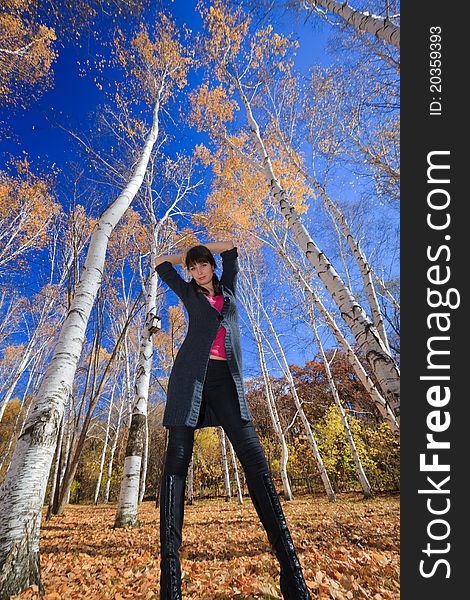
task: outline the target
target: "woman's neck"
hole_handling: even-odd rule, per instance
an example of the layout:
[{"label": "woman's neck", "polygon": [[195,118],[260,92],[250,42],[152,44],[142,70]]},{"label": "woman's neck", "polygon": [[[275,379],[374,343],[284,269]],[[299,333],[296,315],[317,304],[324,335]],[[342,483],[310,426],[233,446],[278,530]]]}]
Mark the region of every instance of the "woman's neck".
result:
[{"label": "woman's neck", "polygon": [[214,296],[215,294],[214,287],[212,283],[204,285],[201,285],[201,287],[202,287],[208,291],[210,296]]}]

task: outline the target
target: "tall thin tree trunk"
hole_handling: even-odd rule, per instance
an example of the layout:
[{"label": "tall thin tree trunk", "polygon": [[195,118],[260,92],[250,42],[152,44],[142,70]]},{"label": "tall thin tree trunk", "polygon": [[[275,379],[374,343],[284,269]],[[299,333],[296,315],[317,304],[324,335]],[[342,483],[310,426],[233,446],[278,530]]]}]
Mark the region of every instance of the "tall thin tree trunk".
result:
[{"label": "tall thin tree trunk", "polygon": [[356,239],[351,230],[348,222],[342,212],[326,191],[323,185],[322,185],[295,161],[296,166],[300,172],[314,188],[319,194],[325,206],[339,225],[355,259],[361,274],[371,313],[372,321],[386,348],[388,353],[390,353],[390,349],[381,309],[378,301],[373,278],[373,271],[359,243]]},{"label": "tall thin tree trunk", "polygon": [[378,390],[374,383],[365,370],[357,355],[336,323],[333,317],[324,305],[317,294],[307,282],[298,268],[284,251],[280,249],[279,253],[289,266],[303,289],[320,313],[344,351],[347,358],[359,379],[382,416],[389,425],[394,434],[399,436],[399,426],[390,407]]},{"label": "tall thin tree trunk", "polygon": [[353,436],[348,423],[347,417],[343,408],[327,357],[325,353],[312,315],[312,327],[316,342],[321,354],[329,385],[332,392],[335,403],[337,407],[350,449],[363,492],[365,499],[369,499],[373,496],[372,489],[363,468],[355,443]]},{"label": "tall thin tree trunk", "polygon": [[14,451],[10,467],[0,488],[0,566],[2,574],[0,578],[0,599],[6,599],[33,584],[42,588],[39,559],[39,540],[42,510],[47,482],[67,397],[70,393],[82,349],[89,317],[102,280],[108,241],[113,230],[131,203],[141,186],[150,155],[158,135],[159,98],[154,108],[152,125],[140,156],[136,163],[131,179],[115,201],[104,212],[96,224],[92,235],[80,281],[60,333],[56,348],[37,395],[36,402]]},{"label": "tall thin tree trunk", "polygon": [[236,458],[235,452],[230,440],[227,439],[227,441],[230,451],[233,466],[234,470],[237,492],[238,503],[243,505],[243,496],[238,467],[237,463]]},{"label": "tall thin tree trunk", "polygon": [[50,520],[52,516],[52,512],[56,496],[56,492],[59,482],[60,466],[61,462],[62,448],[63,433],[64,429],[64,425],[65,411],[60,425],[60,427],[56,448],[54,465],[54,469],[52,477],[52,483],[48,508],[46,516],[46,520]]},{"label": "tall thin tree trunk", "polygon": [[283,485],[284,496],[286,500],[292,500],[293,496],[289,480],[287,474],[288,450],[284,434],[277,410],[274,397],[272,391],[269,375],[265,359],[264,350],[262,344],[261,336],[258,329],[258,325],[254,323],[255,340],[257,345],[259,360],[265,387],[268,408],[271,418],[274,430],[279,440],[281,447],[280,470],[281,478]]},{"label": "tall thin tree trunk", "polygon": [[60,491],[57,513],[61,515],[69,499],[71,488],[82,451],[86,441],[93,414],[103,391],[111,367],[119,354],[122,342],[126,334],[128,326],[132,319],[140,297],[139,295],[129,313],[122,332],[116,342],[112,353],[102,374],[100,382],[97,387],[96,384],[101,343],[101,336],[98,337],[98,342],[96,346],[91,393],[91,397],[77,443],[69,460]]},{"label": "tall thin tree trunk", "polygon": [[117,383],[117,379],[115,377],[113,384],[110,399],[109,407],[106,424],[105,433],[105,437],[103,443],[103,447],[100,459],[100,463],[98,476],[96,486],[95,485],[94,504],[96,505],[98,504],[101,485],[104,469],[104,467],[108,445],[111,418],[114,400],[115,391]]},{"label": "tall thin tree trunk", "polygon": [[[253,282],[246,275],[243,280],[248,289],[250,302],[256,302],[258,309],[262,311],[270,327],[272,333],[276,341],[281,359],[280,365],[287,379],[297,410],[305,429],[309,443],[312,449],[323,484],[325,491],[330,502],[334,502],[336,497],[317,445],[313,431],[303,409],[302,404],[298,396],[294,381],[291,374],[288,363],[271,320],[263,306],[262,301],[255,289]],[[259,338],[258,345],[262,344],[261,337],[265,337],[260,327],[255,323],[257,333],[254,334]],[[245,270],[245,273],[254,273],[254,269],[252,266]],[[253,318],[253,308],[248,312],[250,320]],[[246,304],[246,298],[244,298]]]},{"label": "tall thin tree trunk", "polygon": [[[27,402],[27,407],[24,415],[22,415],[22,411],[27,401],[27,395],[33,378],[34,372],[40,362],[40,354],[38,359],[33,362],[25,389],[23,393],[19,411],[12,430],[9,442],[1,461],[0,462],[0,471],[2,470],[5,462],[9,456],[12,447],[18,431],[20,431],[20,435],[27,418],[32,405],[31,402]],[[20,421],[22,421],[20,426],[19,428]]]},{"label": "tall thin tree trunk", "polygon": [[223,466],[224,479],[225,489],[226,490],[225,501],[228,502],[230,501],[232,496],[231,491],[229,470],[228,465],[225,434],[223,428],[219,427],[218,430],[219,437],[221,450],[221,454]]},{"label": "tall thin tree trunk", "polygon": [[317,273],[320,279],[337,305],[343,318],[355,336],[357,344],[366,357],[397,420],[399,423],[400,395],[400,381],[399,370],[383,343],[375,327],[325,255],[316,244],[302,224],[300,216],[295,209],[281,185],[274,172],[270,158],[262,139],[259,126],[253,115],[250,103],[236,74],[229,72],[229,76],[236,87],[242,100],[253,139],[261,159],[264,171],[274,197],[279,202],[281,213],[286,219],[296,241]]},{"label": "tall thin tree trunk", "polygon": [[121,401],[119,405],[119,410],[117,419],[115,435],[110,450],[108,462],[106,483],[103,497],[103,501],[106,505],[109,501],[110,491],[111,482],[112,478],[112,472],[115,454],[120,437],[120,433],[123,422],[123,414],[125,409],[126,403],[126,395],[121,393]]},{"label": "tall thin tree trunk", "polygon": [[156,258],[156,243],[152,241],[150,260],[150,274],[146,291],[146,318],[142,331],[135,387],[135,396],[129,432],[121,486],[114,527],[138,526],[138,511],[142,461],[144,450],[146,431],[148,397],[154,350],[153,345],[153,337],[156,314],[156,304],[158,284],[158,276],[153,266]]},{"label": "tall thin tree trunk", "polygon": [[143,501],[145,494],[146,488],[148,467],[149,449],[149,434],[148,417],[145,422],[144,441],[141,474],[139,488],[139,504]]}]

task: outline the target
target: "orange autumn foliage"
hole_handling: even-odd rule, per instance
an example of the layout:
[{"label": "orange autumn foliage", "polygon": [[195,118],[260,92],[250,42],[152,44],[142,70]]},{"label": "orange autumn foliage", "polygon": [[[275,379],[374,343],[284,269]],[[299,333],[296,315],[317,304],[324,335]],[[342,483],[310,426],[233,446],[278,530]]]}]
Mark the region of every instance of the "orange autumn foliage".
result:
[{"label": "orange autumn foliage", "polygon": [[[400,592],[399,565],[399,501],[397,497],[381,497],[365,502],[357,495],[343,495],[335,504],[317,496],[303,496],[282,504],[312,598],[346,600],[397,600]],[[84,506],[70,505],[60,520],[43,523],[41,545],[41,562],[45,596],[40,596],[37,587],[31,587],[10,600],[76,600],[89,597],[98,600],[157,600],[159,596],[159,516],[154,501],[142,503],[139,514],[140,528],[114,529],[115,505]],[[221,500],[198,501],[185,507],[185,521],[182,551],[182,594],[186,600],[282,599],[279,590],[279,568],[250,499],[245,497],[243,505]]]},{"label": "orange autumn foliage", "polygon": [[55,202],[51,193],[51,184],[31,172],[27,160],[16,163],[17,175],[11,175],[4,171],[0,171],[0,270],[4,269],[7,264],[14,261],[18,264],[24,264],[27,252],[44,248],[48,242],[51,224],[60,211],[60,206]]},{"label": "orange autumn foliage", "polygon": [[39,10],[39,3],[35,0],[3,0],[0,15],[0,104],[24,106],[36,98],[40,92],[51,85],[51,69],[56,56],[56,52],[53,47],[53,43],[56,39],[55,31],[42,23],[38,14]]},{"label": "orange autumn foliage", "polygon": [[[244,158],[243,153],[247,156],[250,150],[250,139],[247,133],[243,132],[238,135],[228,136],[229,146],[220,146],[213,152],[204,147],[199,147],[198,151],[204,163],[211,166],[215,177],[212,190],[207,199],[204,212],[194,213],[193,222],[196,226],[203,226],[211,237],[217,239],[222,235],[229,233],[236,239],[242,238],[246,240],[246,232],[257,232],[262,235],[271,216],[271,211],[276,209],[270,189],[270,185],[264,174],[248,160]],[[291,161],[283,152],[275,137],[271,132],[267,132],[266,139],[274,157],[272,162],[282,184],[287,191],[291,201],[300,214],[308,210],[308,201],[314,194],[312,190],[298,174]],[[256,246],[260,244],[252,239],[250,243]],[[233,147],[237,148],[241,153],[234,151]]]},{"label": "orange autumn foliage", "polygon": [[184,88],[187,81],[187,76],[192,60],[188,52],[180,41],[180,35],[174,22],[165,13],[159,13],[152,28],[142,27],[129,43],[124,32],[118,31],[115,40],[115,57],[117,62],[124,70],[129,83],[133,86],[134,96],[127,96],[127,101],[132,98],[136,101],[143,98],[146,102],[153,104],[157,98],[160,88],[162,88],[161,102],[164,102],[174,94],[176,90]]}]

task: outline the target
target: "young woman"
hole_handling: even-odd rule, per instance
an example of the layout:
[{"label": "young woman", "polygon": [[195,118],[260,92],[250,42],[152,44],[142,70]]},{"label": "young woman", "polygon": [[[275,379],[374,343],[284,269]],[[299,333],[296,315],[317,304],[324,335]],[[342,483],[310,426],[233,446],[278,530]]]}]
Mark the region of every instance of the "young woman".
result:
[{"label": "young woman", "polygon": [[[251,414],[244,393],[242,373],[242,360],[236,300],[236,279],[238,270],[237,249],[231,241],[195,246],[181,254],[159,257],[156,262],[156,270],[161,278],[183,302],[189,317],[189,325],[186,337],[176,357],[169,379],[163,425],[170,430],[160,494],[160,526],[161,562],[160,599],[165,600],[181,599],[181,571],[179,553],[182,537],[186,477],[193,449],[195,429],[210,426],[222,426],[231,442],[243,468],[250,496],[280,564],[280,587],[284,598],[291,600],[311,600],[300,565],[270,473],[264,453],[253,425]],[[177,272],[173,266],[181,263],[190,271],[191,281],[187,283]],[[216,265],[212,252],[221,253],[223,269],[220,281],[215,273]]]}]

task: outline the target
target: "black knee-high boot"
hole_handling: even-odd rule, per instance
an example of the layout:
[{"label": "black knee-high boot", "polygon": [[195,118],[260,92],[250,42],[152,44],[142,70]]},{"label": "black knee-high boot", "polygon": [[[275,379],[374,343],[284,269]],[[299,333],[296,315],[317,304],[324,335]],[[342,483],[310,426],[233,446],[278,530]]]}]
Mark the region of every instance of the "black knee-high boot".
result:
[{"label": "black knee-high boot", "polygon": [[181,570],[179,552],[182,540],[182,532],[184,513],[184,505],[186,476],[171,474],[163,474],[160,493],[160,549],[161,555],[160,600],[181,600]]},{"label": "black knee-high boot", "polygon": [[248,487],[252,501],[260,519],[267,533],[269,541],[278,559],[280,566],[280,587],[284,600],[312,600],[307,588],[295,549],[275,487],[269,472],[265,472],[260,476],[251,479],[248,483]]}]

